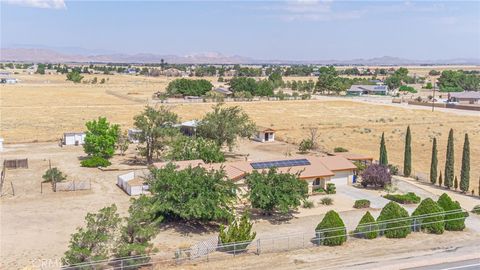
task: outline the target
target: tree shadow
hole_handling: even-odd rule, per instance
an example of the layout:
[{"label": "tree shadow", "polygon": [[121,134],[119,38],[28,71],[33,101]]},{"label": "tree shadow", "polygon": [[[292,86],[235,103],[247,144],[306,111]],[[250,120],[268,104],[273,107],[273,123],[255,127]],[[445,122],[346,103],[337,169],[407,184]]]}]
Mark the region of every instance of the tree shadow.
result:
[{"label": "tree shadow", "polygon": [[269,213],[271,214],[266,214],[263,212],[259,210],[253,209],[254,210],[250,210],[251,218],[252,220],[259,221],[268,221],[270,224],[275,225],[289,224],[292,219],[295,218],[293,214],[298,213],[298,211],[290,211],[289,213],[285,214],[277,212]]},{"label": "tree shadow", "polygon": [[173,230],[183,236],[187,236],[191,234],[201,234],[217,232],[219,231],[219,223],[206,223],[190,221],[174,220],[170,221],[166,221],[161,223],[159,227],[161,231]]}]

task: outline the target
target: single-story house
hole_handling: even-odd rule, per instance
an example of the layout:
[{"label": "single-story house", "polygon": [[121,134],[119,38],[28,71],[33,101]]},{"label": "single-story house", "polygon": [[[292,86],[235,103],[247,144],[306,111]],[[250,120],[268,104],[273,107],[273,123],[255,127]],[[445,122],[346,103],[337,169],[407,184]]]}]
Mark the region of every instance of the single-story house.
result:
[{"label": "single-story house", "polygon": [[139,134],[143,131],[136,129],[128,129],[127,136],[128,134],[128,140],[132,143],[139,143],[138,134]]},{"label": "single-story house", "polygon": [[141,178],[136,176],[135,172],[129,172],[129,173],[117,176],[117,185],[125,191],[128,195],[132,196],[144,194],[148,193],[149,187],[145,182],[145,180]]},{"label": "single-story house", "polygon": [[69,133],[64,133],[63,138],[63,145],[83,145],[86,135],[86,133],[82,132],[67,132]]},{"label": "single-story house", "polygon": [[163,71],[163,74],[168,77],[177,77],[182,76],[186,73],[178,69],[174,68],[170,68]]},{"label": "single-story house", "polygon": [[386,95],[389,93],[388,86],[386,85],[352,85],[347,91],[347,95],[356,95],[358,96],[366,94],[367,95]]},{"label": "single-story house", "polygon": [[463,104],[480,104],[480,92],[474,91],[466,91],[462,92],[454,92],[448,93],[448,101],[451,102],[457,102]]},{"label": "single-story house", "polygon": [[254,135],[253,140],[261,142],[271,142],[275,141],[275,130],[270,128],[257,128],[257,132]]},{"label": "single-story house", "polygon": [[195,136],[197,127],[199,125],[200,121],[196,120],[191,120],[182,123],[178,125],[175,126],[177,126],[181,129],[180,130],[184,135],[189,136]]},{"label": "single-story house", "polygon": [[215,88],[214,87],[213,92],[224,95],[225,96],[229,96],[233,94],[234,93],[230,90],[226,88],[220,87],[219,88]]},{"label": "single-story house", "polygon": [[[245,190],[246,188],[244,181],[246,175],[254,171],[263,171],[275,167],[279,172],[286,173],[299,173],[299,178],[304,181],[307,181],[309,194],[315,189],[320,187],[325,189],[327,184],[331,182],[338,186],[341,185],[346,185],[353,182],[353,178],[356,167],[352,162],[345,158],[340,156],[328,156],[324,157],[304,156],[294,157],[296,158],[262,161],[238,161],[221,163],[205,164],[202,160],[182,161],[174,161],[173,164],[177,166],[177,170],[181,170],[186,168],[199,166],[209,170],[219,170],[221,167],[225,172],[228,179],[236,183],[240,190]],[[152,164],[157,168],[163,168],[170,162],[161,162]]]}]

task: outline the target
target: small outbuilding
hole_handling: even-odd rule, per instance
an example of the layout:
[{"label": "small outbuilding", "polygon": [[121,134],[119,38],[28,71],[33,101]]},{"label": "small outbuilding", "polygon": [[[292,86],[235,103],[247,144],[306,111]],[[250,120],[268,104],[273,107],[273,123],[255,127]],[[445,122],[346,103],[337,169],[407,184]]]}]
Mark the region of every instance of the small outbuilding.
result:
[{"label": "small outbuilding", "polygon": [[275,141],[275,130],[270,128],[258,128],[256,133],[255,134],[253,139],[256,141],[263,142],[261,143],[267,142],[271,142]]},{"label": "small outbuilding", "polygon": [[63,140],[63,145],[83,145],[86,135],[84,132],[70,132],[68,133],[64,133]]},{"label": "small outbuilding", "polygon": [[135,172],[129,172],[129,173],[117,176],[117,186],[118,186],[124,190],[128,195],[133,196],[138,195],[145,194],[148,192],[149,188],[148,184],[146,184],[144,179],[141,178],[136,176]]},{"label": "small outbuilding", "polygon": [[200,122],[197,120],[192,120],[190,121],[184,122],[178,125],[182,133],[187,136],[195,136],[197,128]]},{"label": "small outbuilding", "polygon": [[226,88],[220,87],[218,88],[214,88],[213,90],[214,92],[225,96],[229,96],[233,94],[234,93],[230,90]]}]

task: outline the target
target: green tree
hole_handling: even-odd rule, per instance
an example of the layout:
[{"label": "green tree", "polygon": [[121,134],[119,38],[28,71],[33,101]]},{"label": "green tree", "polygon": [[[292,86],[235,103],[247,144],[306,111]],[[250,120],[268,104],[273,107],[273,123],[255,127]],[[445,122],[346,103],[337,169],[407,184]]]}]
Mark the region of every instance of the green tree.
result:
[{"label": "green tree", "polygon": [[270,81],[275,89],[280,87],[281,85],[282,87],[283,81],[281,71],[278,69],[277,69],[268,76],[268,81]]},{"label": "green tree", "polygon": [[395,202],[391,201],[385,205],[380,214],[377,220],[380,227],[384,227],[384,233],[387,238],[404,238],[411,233],[411,227],[410,229],[411,221],[408,219],[409,215],[405,209]]},{"label": "green tree", "polygon": [[221,149],[214,141],[198,137],[178,136],[171,144],[167,156],[167,158],[171,160],[189,160],[202,159],[205,163],[223,162],[225,161],[225,157]]},{"label": "green tree", "polygon": [[436,138],[433,138],[432,153],[431,159],[430,178],[430,182],[433,184],[435,184],[437,180],[437,173],[438,169],[437,168],[438,164],[437,151],[437,143]]},{"label": "green tree", "polygon": [[234,93],[239,92],[247,92],[251,94],[254,97],[257,92],[257,87],[258,87],[257,83],[254,78],[240,77],[233,77],[229,82],[230,88]]},{"label": "green tree", "polygon": [[148,163],[152,163],[156,153],[157,157],[163,149],[164,150],[165,146],[169,144],[171,140],[178,132],[176,128],[173,125],[178,122],[178,117],[175,113],[170,111],[167,107],[162,106],[158,109],[149,106],[148,105],[142,113],[134,117],[134,124],[135,128],[141,131],[138,135],[138,139],[140,144],[139,148],[141,155],[146,157]]},{"label": "green tree", "polygon": [[378,230],[379,228],[377,223],[374,218],[368,210],[361,219],[359,223],[354,232],[356,236],[362,237],[368,239],[373,239],[377,237],[378,235]]},{"label": "green tree", "polygon": [[468,134],[465,134],[465,135],[462,158],[462,163],[460,179],[460,188],[464,193],[468,191],[469,190],[470,174],[470,150]]},{"label": "green tree", "polygon": [[66,179],[67,176],[60,171],[60,170],[55,167],[48,169],[42,177],[45,180],[42,182],[50,182],[55,183],[60,182]]},{"label": "green tree", "polygon": [[388,164],[388,156],[385,142],[384,133],[382,133],[382,135],[380,145],[380,151],[379,164],[387,166]]},{"label": "green tree", "polygon": [[99,117],[98,120],[93,120],[86,123],[87,128],[84,145],[83,145],[85,153],[91,156],[96,157],[100,157],[105,159],[109,159],[113,156],[115,149],[115,145],[117,141],[119,134],[120,130],[118,125],[114,124],[110,124],[105,117]]},{"label": "green tree", "polygon": [[124,266],[135,265],[147,262],[149,259],[147,255],[151,252],[153,246],[150,242],[156,235],[158,232],[158,224],[162,221],[162,217],[157,216],[152,202],[150,198],[142,194],[139,198],[131,200],[131,204],[128,211],[129,215],[127,218],[123,218],[125,223],[120,227],[120,235],[116,243],[114,252],[116,258],[131,257],[123,263]]},{"label": "green tree", "polygon": [[[444,232],[444,228],[445,224],[444,219],[443,209],[438,203],[434,201],[430,198],[425,198],[427,199],[422,200],[418,207],[414,211],[411,216],[416,218],[414,219],[421,224],[421,229],[429,233],[437,234],[441,234]],[[428,216],[426,217],[418,217],[416,216]]]},{"label": "green tree", "polygon": [[333,210],[329,210],[325,215],[321,222],[317,225],[316,229],[317,233],[316,237],[319,238],[319,243],[328,246],[336,246],[341,245],[345,242],[347,238],[345,225],[343,221],[338,214],[338,213]]},{"label": "green tree", "polygon": [[66,76],[67,77],[67,81],[71,81],[75,83],[80,83],[84,77],[78,71],[74,70],[75,71],[68,72]]},{"label": "green tree", "polygon": [[186,96],[202,96],[211,90],[212,90],[213,86],[208,80],[203,79],[195,80],[182,78],[180,79],[176,79],[170,82],[167,87],[166,90],[169,95],[178,95],[178,94]]},{"label": "green tree", "polygon": [[445,217],[445,230],[450,231],[462,231],[465,227],[465,222],[466,214],[463,212],[459,202],[453,200],[444,192],[439,198],[437,202],[440,207],[446,212]]},{"label": "green tree", "polygon": [[440,188],[441,187],[443,183],[442,174],[440,171],[439,179],[438,180]]},{"label": "green tree", "polygon": [[446,158],[445,169],[444,178],[445,176],[444,183],[445,187],[450,188],[452,187],[454,178],[454,146],[453,129],[450,129],[448,140]]},{"label": "green tree", "polygon": [[255,124],[243,110],[239,106],[226,107],[222,104],[218,104],[213,107],[213,111],[206,114],[206,115],[200,122],[197,128],[197,135],[201,137],[215,141],[217,145],[222,146],[225,144],[232,150],[236,143],[237,137],[247,138],[251,137],[256,129]]},{"label": "green tree", "polygon": [[274,94],[274,85],[272,81],[268,80],[261,80],[257,83],[256,92],[253,94],[256,96],[273,96]]},{"label": "green tree", "polygon": [[[224,225],[220,225],[219,240],[219,244],[224,245],[222,250],[227,251],[244,251],[249,244],[256,236],[256,232],[252,232],[253,223],[251,223],[249,217],[248,213],[244,213],[239,220],[236,218],[231,222],[227,230]],[[242,244],[228,245],[234,243],[240,243]]]},{"label": "green tree", "polygon": [[321,67],[319,70],[319,75],[318,80],[316,84],[316,90],[321,93],[333,93],[338,94],[342,91],[345,91],[346,89],[345,85],[342,84],[341,80],[338,76],[337,72],[333,66],[328,66],[330,67]]},{"label": "green tree", "polygon": [[405,177],[409,177],[411,174],[412,166],[411,153],[412,155],[411,144],[411,135],[410,126],[408,126],[407,129],[405,140],[404,160],[404,165],[403,172]]},{"label": "green tree", "polygon": [[69,248],[65,253],[62,262],[64,265],[75,264],[100,260],[104,260],[108,258],[111,251],[111,240],[113,239],[121,220],[118,214],[116,205],[112,204],[111,206],[100,209],[98,213],[88,213],[85,218],[86,226],[83,228],[78,228],[76,233],[72,234],[70,241]]},{"label": "green tree", "polygon": [[236,188],[235,184],[227,179],[224,170],[214,171],[209,171],[201,167],[189,167],[181,171],[177,171],[175,165],[169,164],[161,169],[152,169],[148,181],[152,195],[153,202],[158,215],[162,216],[169,220],[173,220],[177,219],[189,221],[215,221],[228,219],[231,215],[231,210],[236,197]]},{"label": "green tree", "polygon": [[276,168],[270,168],[269,170],[260,172],[254,171],[246,177],[246,183],[249,189],[247,197],[248,196],[253,207],[260,209],[266,214],[271,214],[275,211],[285,214],[301,205],[300,203],[308,197],[308,185],[306,181],[300,180],[298,174],[282,173],[277,172]]}]

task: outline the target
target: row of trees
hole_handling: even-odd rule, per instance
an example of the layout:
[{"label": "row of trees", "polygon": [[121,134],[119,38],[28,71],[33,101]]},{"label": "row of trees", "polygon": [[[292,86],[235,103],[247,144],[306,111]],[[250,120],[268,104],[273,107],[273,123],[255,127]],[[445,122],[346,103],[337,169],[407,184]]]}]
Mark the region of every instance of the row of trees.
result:
[{"label": "row of trees", "polygon": [[208,92],[212,90],[213,86],[208,80],[202,79],[197,79],[199,80],[180,78],[182,79],[175,79],[169,83],[166,89],[168,95],[197,96],[203,96]]},{"label": "row of trees", "polygon": [[440,91],[445,92],[460,92],[465,90],[470,91],[480,91],[480,76],[477,74],[470,74],[465,72],[461,70],[456,71],[452,70],[446,70],[441,73],[441,75],[438,79],[438,84]]}]

